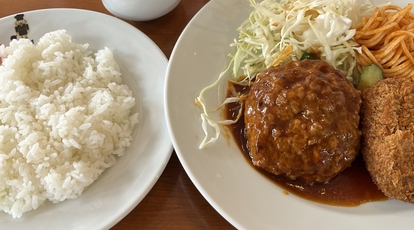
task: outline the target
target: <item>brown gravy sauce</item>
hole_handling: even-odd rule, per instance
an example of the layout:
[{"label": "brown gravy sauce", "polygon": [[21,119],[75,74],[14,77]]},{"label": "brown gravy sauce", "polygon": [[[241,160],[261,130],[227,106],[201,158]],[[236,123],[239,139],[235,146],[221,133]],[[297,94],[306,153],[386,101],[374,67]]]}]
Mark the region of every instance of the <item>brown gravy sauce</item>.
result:
[{"label": "brown gravy sauce", "polygon": [[[370,175],[366,169],[364,162],[360,154],[350,167],[346,169],[328,182],[323,184],[316,184],[310,185],[297,180],[293,181],[282,176],[278,176],[274,175],[254,166],[249,155],[245,133],[244,115],[236,124],[230,125],[228,127],[233,137],[245,158],[254,169],[271,181],[285,190],[285,194],[291,193],[308,200],[329,205],[344,206],[357,206],[367,202],[387,200],[387,198],[378,188],[373,182]],[[236,117],[240,107],[240,103],[232,103],[226,105],[225,113],[226,119],[233,119]],[[229,82],[227,96],[229,97],[233,91],[244,94],[250,89],[246,86],[240,86]]]}]

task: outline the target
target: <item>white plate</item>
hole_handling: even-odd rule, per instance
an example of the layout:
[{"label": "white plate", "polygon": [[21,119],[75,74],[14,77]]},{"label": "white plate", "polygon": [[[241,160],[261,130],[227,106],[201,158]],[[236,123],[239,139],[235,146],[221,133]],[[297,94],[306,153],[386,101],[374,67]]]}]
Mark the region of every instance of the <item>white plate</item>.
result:
[{"label": "white plate", "polygon": [[[25,213],[21,219],[14,219],[8,214],[0,213],[0,229],[86,229],[108,229],[117,223],[133,209],[146,195],[158,179],[165,167],[172,153],[172,147],[165,122],[163,100],[164,81],[167,64],[167,59],[160,49],[145,34],[123,21],[108,15],[90,11],[71,9],[49,9],[28,12],[24,12],[24,17],[29,25],[30,29],[28,36],[36,43],[45,33],[60,29],[66,29],[67,33],[72,36],[74,43],[90,43],[90,49],[95,51],[107,47],[113,51],[116,61],[120,64],[124,82],[132,89],[136,97],[140,99],[140,105],[133,109],[140,111],[139,123],[134,131],[134,140],[124,156],[120,157],[117,163],[102,174],[95,183],[85,190],[80,198],[56,204],[48,203],[36,210]],[[0,43],[6,44],[10,43],[10,36],[14,34],[14,15],[0,19]]]},{"label": "white plate", "polygon": [[[194,105],[194,98],[198,96],[201,89],[215,81],[220,73],[226,68],[229,61],[227,55],[232,49],[228,46],[238,34],[236,30],[247,17],[252,10],[247,1],[243,0],[212,0],[193,18],[181,35],[173,51],[167,70],[166,94],[165,98],[167,118],[167,122],[174,147],[183,166],[194,184],[213,207],[226,219],[238,229],[342,229],[346,230],[355,229],[412,229],[414,225],[414,205],[392,200],[368,203],[352,208],[330,206],[309,201],[293,195],[284,195],[283,190],[261,175],[250,166],[232,139],[222,137],[213,145],[201,150],[198,147],[204,135],[200,126],[200,109]],[[403,6],[407,4],[408,0],[400,0],[394,3]],[[209,98],[217,93],[210,93]],[[220,92],[225,92],[225,86]],[[376,5],[380,2],[373,0]]]}]

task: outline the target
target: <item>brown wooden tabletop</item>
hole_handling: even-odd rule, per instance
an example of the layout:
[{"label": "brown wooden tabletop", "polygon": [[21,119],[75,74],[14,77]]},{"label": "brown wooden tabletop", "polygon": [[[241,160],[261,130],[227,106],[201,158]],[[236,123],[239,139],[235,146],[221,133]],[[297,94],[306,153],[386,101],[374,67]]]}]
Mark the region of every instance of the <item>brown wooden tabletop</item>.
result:
[{"label": "brown wooden tabletop", "polygon": [[[215,211],[198,191],[190,180],[180,163],[174,151],[170,160],[164,172],[150,192],[132,212],[112,228],[113,230],[130,229],[234,229],[228,222]],[[161,49],[168,59],[180,34],[187,24],[192,18],[209,0],[181,0],[180,4],[172,11],[163,17],[151,21],[143,22],[138,22],[126,21],[150,37]],[[29,0],[21,0],[17,1],[7,0],[0,1],[0,17],[11,15],[21,12],[32,10],[50,8],[77,8],[91,10],[100,12],[110,14],[104,7],[100,0],[39,0],[35,1]]]}]

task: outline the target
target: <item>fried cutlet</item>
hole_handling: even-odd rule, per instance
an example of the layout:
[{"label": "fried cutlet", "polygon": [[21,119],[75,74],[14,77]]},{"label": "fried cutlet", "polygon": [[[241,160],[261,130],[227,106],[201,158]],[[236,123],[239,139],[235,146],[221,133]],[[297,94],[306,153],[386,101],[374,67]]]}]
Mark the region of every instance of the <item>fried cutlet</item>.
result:
[{"label": "fried cutlet", "polygon": [[378,187],[384,194],[390,198],[414,203],[414,82],[398,79],[386,79],[378,82],[372,87],[363,92],[363,102],[361,110],[362,116],[362,121],[361,123],[363,136],[362,140],[362,152],[367,168]]}]

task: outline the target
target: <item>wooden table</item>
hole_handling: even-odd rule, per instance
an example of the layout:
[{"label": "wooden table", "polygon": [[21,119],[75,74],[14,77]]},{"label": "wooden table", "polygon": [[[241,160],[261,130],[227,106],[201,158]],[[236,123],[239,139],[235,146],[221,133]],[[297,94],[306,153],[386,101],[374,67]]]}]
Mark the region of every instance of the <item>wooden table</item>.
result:
[{"label": "wooden table", "polygon": [[[134,210],[116,225],[112,228],[113,230],[130,229],[178,229],[182,230],[189,229],[235,229],[229,223],[214,210],[198,191],[192,183],[181,165],[174,151],[172,156],[163,174],[150,192]],[[172,11],[168,14],[156,20],[145,22],[128,22],[149,36],[161,49],[168,59],[180,34],[190,20],[209,0],[181,0],[180,4]],[[29,0],[20,0],[18,1],[7,0],[0,2],[0,17],[11,15],[25,11],[48,8],[78,8],[97,11],[103,13],[110,14],[104,7],[100,0],[39,0],[35,1]]]}]

